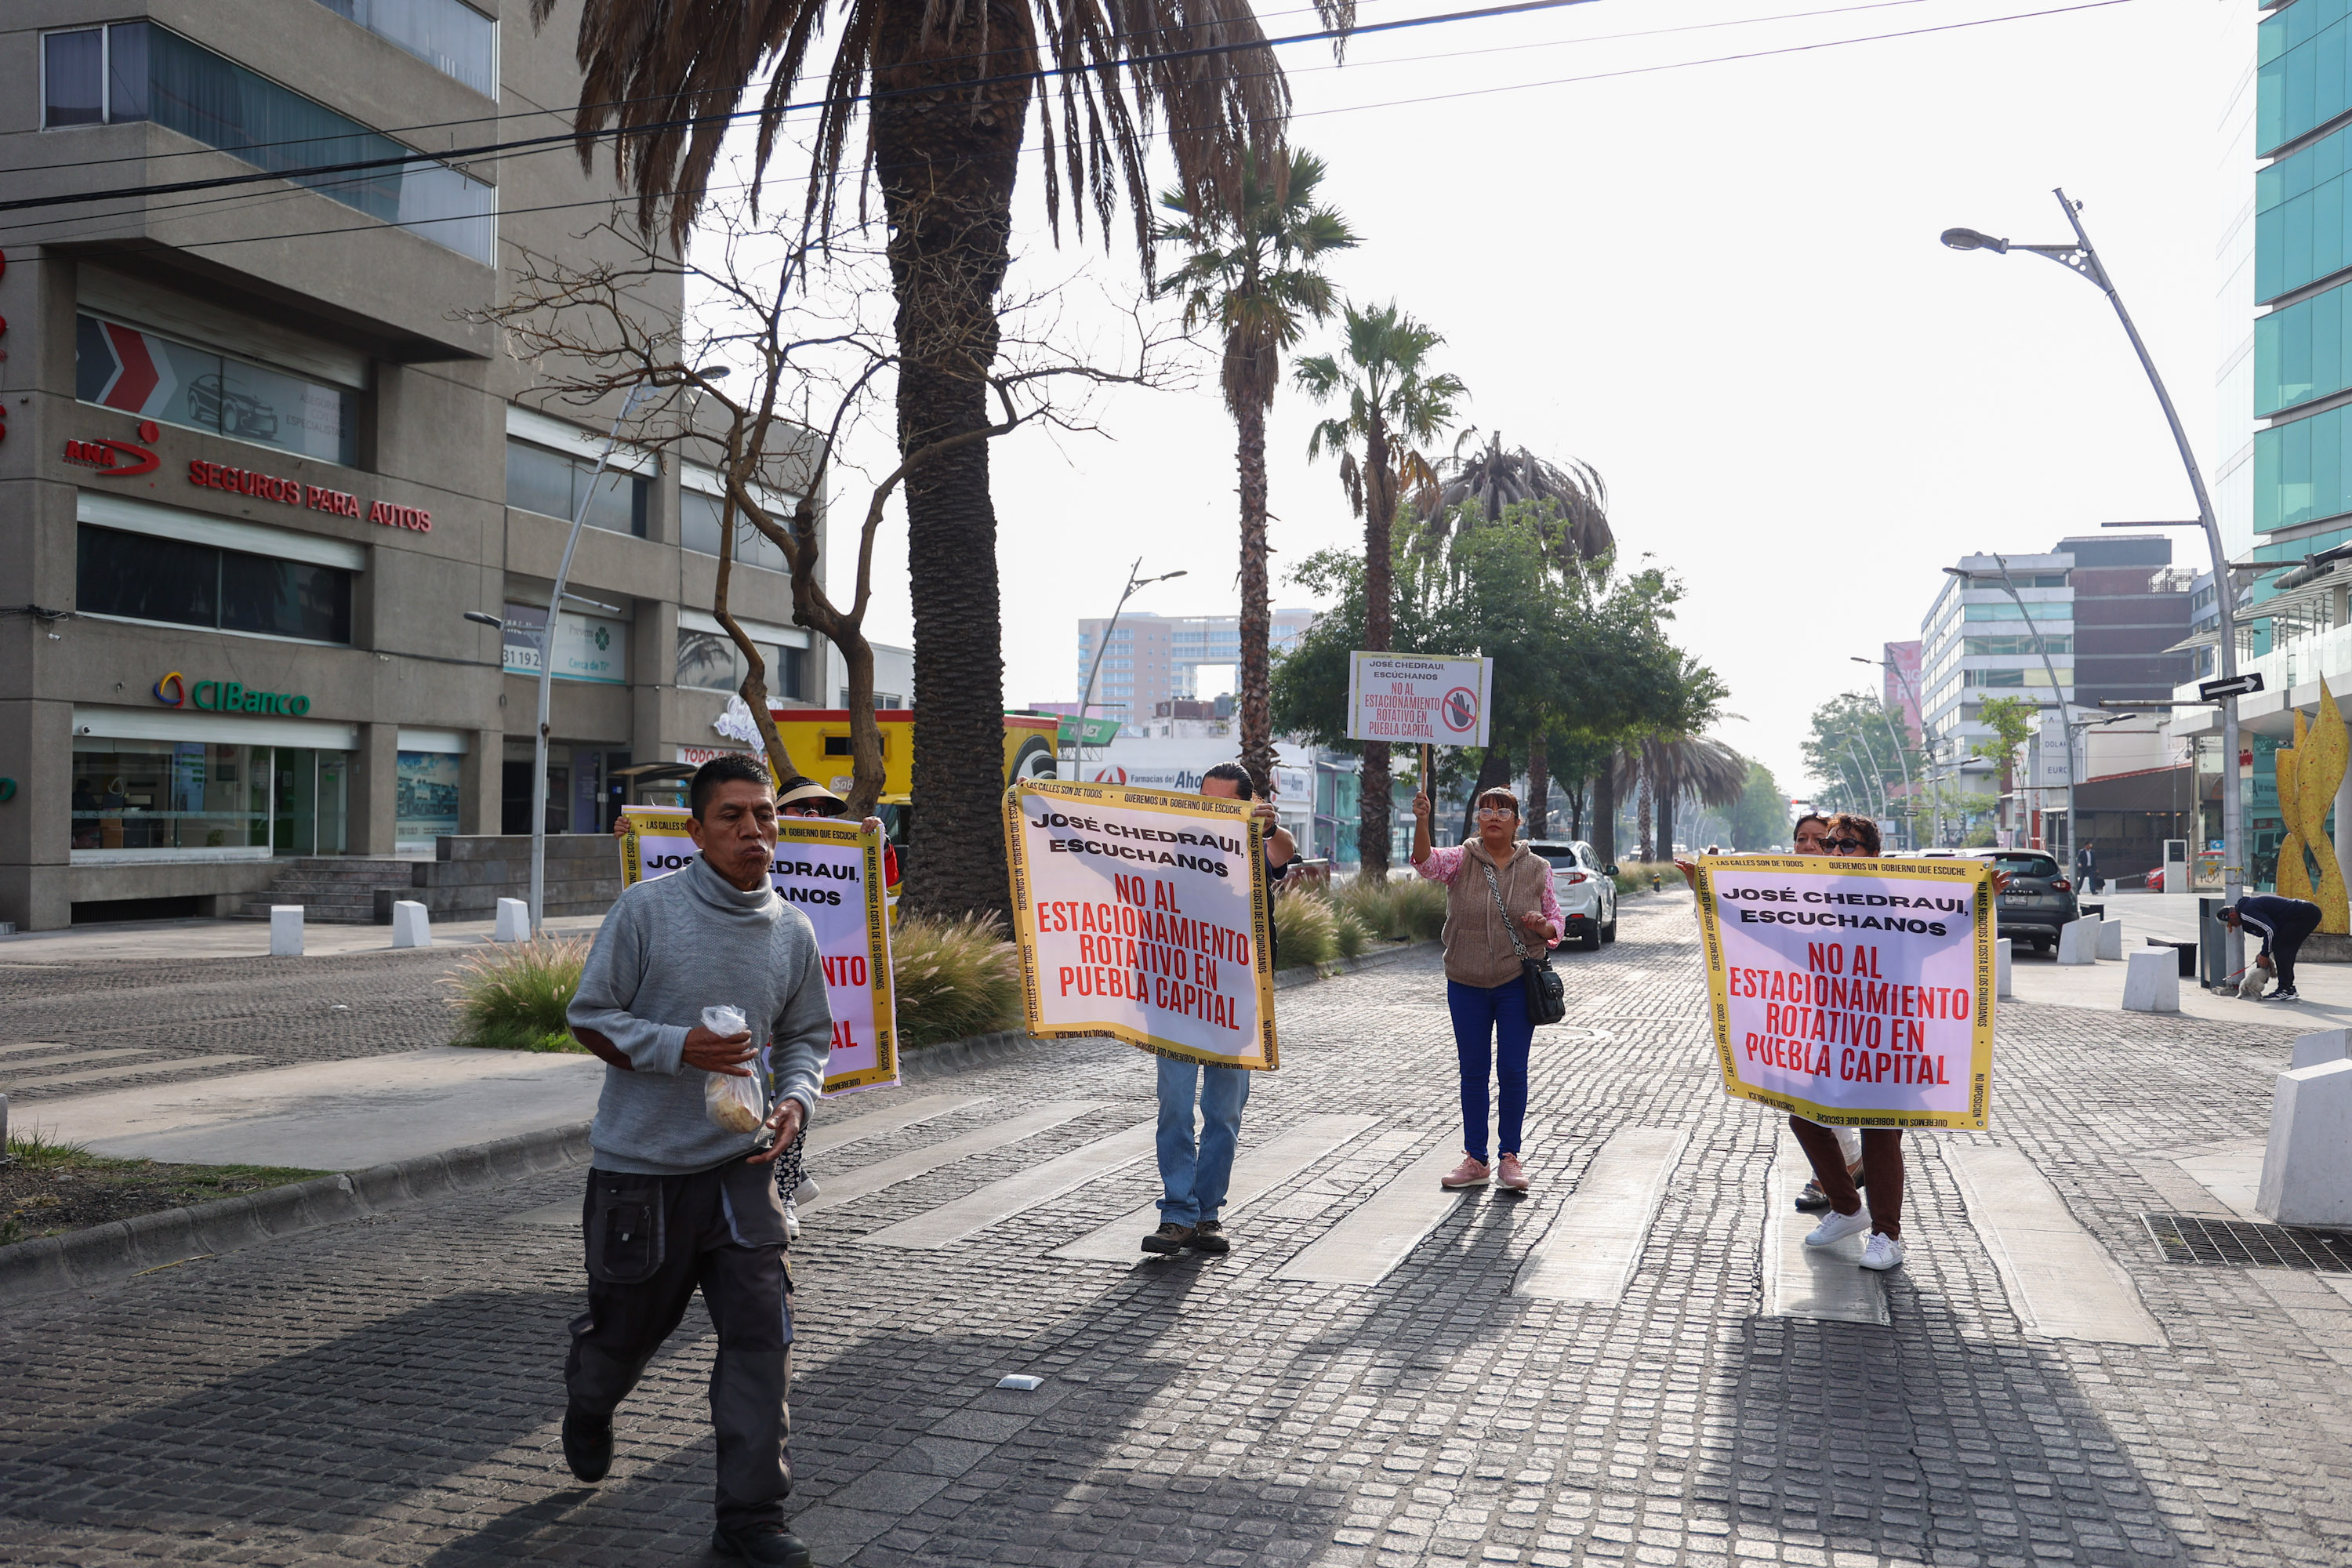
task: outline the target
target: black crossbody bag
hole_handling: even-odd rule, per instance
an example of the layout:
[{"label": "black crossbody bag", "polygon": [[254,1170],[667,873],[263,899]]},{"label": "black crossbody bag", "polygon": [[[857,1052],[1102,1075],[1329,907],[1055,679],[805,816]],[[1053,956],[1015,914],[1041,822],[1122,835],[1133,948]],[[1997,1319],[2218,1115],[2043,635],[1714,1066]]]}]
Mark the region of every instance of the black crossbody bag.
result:
[{"label": "black crossbody bag", "polygon": [[1504,922],[1504,928],[1519,959],[1528,1011],[1531,1023],[1538,1026],[1559,1023],[1565,1016],[1564,983],[1547,957],[1531,957],[1520,938],[1517,924],[1501,897],[1494,868],[1481,860],[1481,867]]}]

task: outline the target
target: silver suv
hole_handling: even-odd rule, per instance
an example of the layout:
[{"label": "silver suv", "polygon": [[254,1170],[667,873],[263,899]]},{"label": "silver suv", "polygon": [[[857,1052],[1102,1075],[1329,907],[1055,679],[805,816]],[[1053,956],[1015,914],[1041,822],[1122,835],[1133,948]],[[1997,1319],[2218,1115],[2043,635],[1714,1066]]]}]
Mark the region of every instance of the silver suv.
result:
[{"label": "silver suv", "polygon": [[1554,890],[1565,923],[1564,942],[1571,942],[1587,952],[1597,951],[1604,942],[1614,942],[1617,935],[1617,893],[1613,879],[1618,868],[1600,863],[1591,844],[1583,841],[1528,841],[1527,847],[1551,864]]}]

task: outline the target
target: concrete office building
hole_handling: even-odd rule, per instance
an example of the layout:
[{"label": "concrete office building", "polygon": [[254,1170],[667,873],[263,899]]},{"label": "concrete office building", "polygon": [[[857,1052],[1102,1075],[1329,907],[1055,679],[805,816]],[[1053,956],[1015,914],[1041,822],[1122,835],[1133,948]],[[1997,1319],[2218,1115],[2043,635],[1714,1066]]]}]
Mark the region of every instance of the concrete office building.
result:
[{"label": "concrete office building", "polygon": [[[737,747],[711,729],[740,672],[709,611],[719,527],[715,477],[685,458],[622,450],[594,496],[583,495],[614,408],[557,405],[472,312],[500,301],[518,247],[589,261],[580,241],[614,190],[604,160],[588,175],[567,149],[17,212],[0,219],[0,918],[34,930],[110,917],[236,913],[300,868],[433,853],[455,837],[527,828],[539,634],[574,504],[588,503],[568,605],[557,621],[549,821],[554,832],[594,832],[611,820],[619,767]],[[578,91],[575,0],[534,32],[521,0],[241,0],[237,5],[37,0],[0,15],[0,163],[12,195],[38,196],[274,172],[562,132]],[[838,683],[797,627],[776,552],[747,536],[732,605],[773,651],[770,681],[781,700],[822,700]],[[679,310],[675,282],[638,302],[656,320]],[[506,633],[464,622],[467,609],[504,616]]]},{"label": "concrete office building", "polygon": [[[1168,616],[1128,611],[1111,630],[1108,619],[1085,619],[1079,623],[1074,682],[1082,700],[1099,645],[1102,657],[1088,712],[1134,722],[1151,716],[1161,702],[1197,699],[1201,667],[1237,667],[1240,658],[1238,616]],[[1270,614],[1269,647],[1277,652],[1292,647],[1317,617],[1313,609],[1276,609]]]}]

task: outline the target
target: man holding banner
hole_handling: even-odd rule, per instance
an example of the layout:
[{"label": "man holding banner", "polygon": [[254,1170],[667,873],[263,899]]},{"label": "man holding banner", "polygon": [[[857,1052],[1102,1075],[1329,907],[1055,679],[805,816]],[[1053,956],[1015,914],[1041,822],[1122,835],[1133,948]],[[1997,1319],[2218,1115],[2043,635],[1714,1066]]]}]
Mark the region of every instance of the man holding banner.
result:
[{"label": "man holding banner", "polygon": [[[1228,1250],[1218,1221],[1247,1086],[1242,1072],[1274,1069],[1279,1062],[1272,1005],[1272,918],[1268,863],[1287,865],[1293,849],[1278,828],[1268,841],[1272,803],[1253,800],[1248,773],[1230,763],[1210,771],[1202,794],[1024,780],[1004,796],[1013,907],[1029,1033],[1043,1039],[1112,1036],[1161,1057],[1162,1226],[1143,1245],[1151,1252]],[[1192,1097],[1198,1084],[1206,1126],[1194,1140]]]},{"label": "man holding banner", "polygon": [[[1844,814],[1831,822],[1831,859],[1768,856],[1702,858],[1696,880],[1718,1057],[1726,1092],[1786,1111],[1832,1211],[1805,1239],[1820,1247],[1870,1230],[1862,1266],[1885,1270],[1901,1264],[1902,1129],[1987,1127],[1993,1040],[1993,877],[1980,859],[1880,859],[1874,823]],[[1848,1171],[1832,1127],[1861,1127],[1869,1206]]]}]

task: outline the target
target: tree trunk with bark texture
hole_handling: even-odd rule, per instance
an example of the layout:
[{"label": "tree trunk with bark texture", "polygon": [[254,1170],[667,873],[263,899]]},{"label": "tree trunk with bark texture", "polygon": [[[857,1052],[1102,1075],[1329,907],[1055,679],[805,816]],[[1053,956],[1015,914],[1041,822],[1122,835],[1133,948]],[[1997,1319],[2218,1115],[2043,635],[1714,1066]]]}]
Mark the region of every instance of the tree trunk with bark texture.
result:
[{"label": "tree trunk with bark texture", "polygon": [[1591,781],[1591,820],[1589,837],[1600,863],[1605,867],[1616,861],[1617,852],[1614,838],[1618,810],[1613,773],[1614,758],[1607,758]]},{"label": "tree trunk with bark texture", "polygon": [[1539,733],[1530,742],[1528,763],[1529,785],[1527,807],[1528,837],[1533,840],[1549,837],[1550,778],[1549,772],[1547,748],[1543,736]]},{"label": "tree trunk with bark texture", "polygon": [[1241,758],[1266,797],[1273,792],[1275,761],[1270,704],[1270,614],[1268,572],[1267,509],[1268,489],[1265,452],[1265,408],[1252,402],[1236,412],[1240,521],[1241,612],[1239,616]]},{"label": "tree trunk with bark texture", "polygon": [[1655,859],[1653,828],[1654,793],[1647,779],[1637,781],[1638,796],[1637,812],[1637,857],[1644,862]]},{"label": "tree trunk with bark texture", "polygon": [[1672,790],[1658,795],[1656,805],[1657,831],[1656,846],[1659,859],[1671,858],[1674,854],[1675,802]]},{"label": "tree trunk with bark texture", "polygon": [[[1390,472],[1389,444],[1378,406],[1374,406],[1366,443],[1365,519],[1366,646],[1368,651],[1388,651],[1392,641],[1392,528],[1395,502]],[[1360,822],[1359,838],[1360,874],[1380,882],[1386,880],[1390,867],[1391,803],[1391,749],[1387,742],[1365,741],[1360,795]]]},{"label": "tree trunk with bark texture", "polygon": [[1475,811],[1479,795],[1487,790],[1497,787],[1508,788],[1512,771],[1507,752],[1499,745],[1486,748],[1471,795],[1465,808],[1463,833],[1458,842],[1466,843],[1477,836]]},{"label": "tree trunk with bark texture", "polygon": [[[881,98],[873,107],[874,163],[886,205],[901,363],[898,395],[900,452],[992,424],[987,375],[999,347],[995,301],[1009,262],[1010,214],[1031,83],[1014,77],[1034,36],[1029,7],[997,0],[922,36],[922,5],[904,0],[886,11],[876,87],[891,89],[941,82],[942,91]],[[911,909],[947,915],[1006,910],[1009,888],[1000,803],[1004,784],[1000,594],[988,441],[976,441],[921,466],[906,483],[910,584],[916,643],[913,818],[906,899]],[[950,85],[983,77],[998,78],[980,89]]]}]

